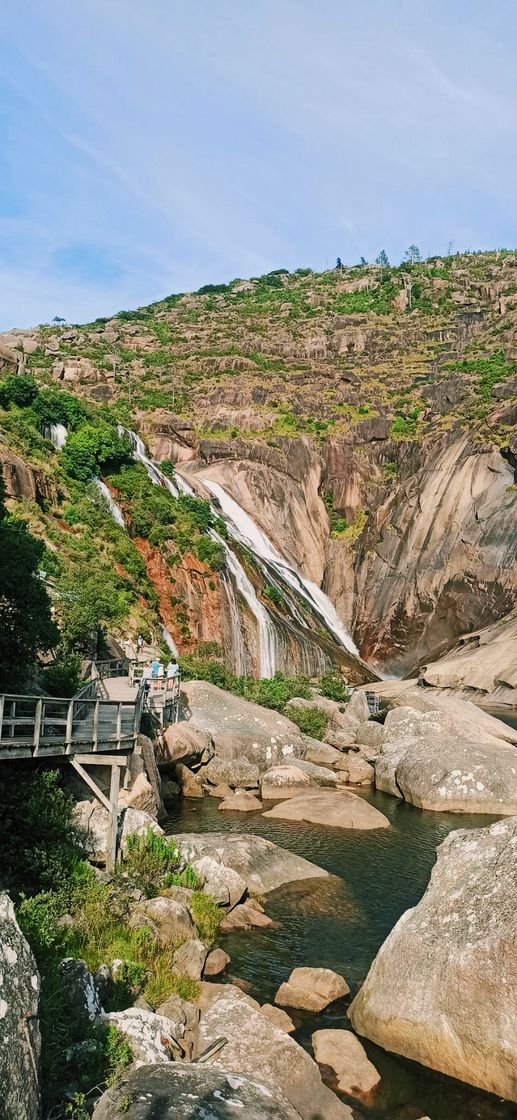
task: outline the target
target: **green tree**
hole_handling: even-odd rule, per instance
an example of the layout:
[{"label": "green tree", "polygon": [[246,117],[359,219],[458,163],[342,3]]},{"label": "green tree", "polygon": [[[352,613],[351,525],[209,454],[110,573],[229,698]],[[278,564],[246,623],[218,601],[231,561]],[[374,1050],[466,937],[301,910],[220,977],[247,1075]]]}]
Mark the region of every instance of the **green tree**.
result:
[{"label": "green tree", "polygon": [[13,404],[21,408],[29,407],[37,396],[38,392],[37,386],[33,377],[29,375],[25,376],[9,375],[0,385],[0,407],[7,408]]},{"label": "green tree", "polygon": [[422,258],[421,253],[417,245],[416,246],[414,243],[409,246],[404,255],[404,260],[412,264],[421,262]]},{"label": "green tree", "polygon": [[24,523],[9,516],[5,506],[5,490],[3,480],[0,474],[0,691],[10,689],[22,691],[25,676],[36,658],[38,651],[48,651],[58,641],[58,631],[51,619],[50,604],[46,590],[37,573],[44,551],[44,545],[29,534]]},{"label": "green tree", "polygon": [[344,267],[341,259],[338,255],[336,262],[336,270],[343,270]]},{"label": "green tree", "polygon": [[81,481],[88,481],[100,468],[108,466],[115,470],[123,463],[131,460],[132,454],[129,438],[120,436],[114,426],[102,421],[97,424],[84,424],[75,432],[70,435],[62,452],[62,462],[65,469],[70,476]]},{"label": "green tree", "polygon": [[382,267],[389,267],[389,260],[386,252],[383,248],[380,252],[376,258],[375,261],[376,264]]}]

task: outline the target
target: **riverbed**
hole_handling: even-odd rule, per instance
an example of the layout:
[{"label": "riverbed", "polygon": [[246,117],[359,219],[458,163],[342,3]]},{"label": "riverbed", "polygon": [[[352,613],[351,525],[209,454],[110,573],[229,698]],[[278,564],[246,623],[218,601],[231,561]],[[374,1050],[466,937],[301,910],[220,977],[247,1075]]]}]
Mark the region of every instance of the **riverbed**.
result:
[{"label": "riverbed", "polygon": [[[388,817],[392,827],[375,831],[350,831],[264,818],[260,813],[219,813],[217,800],[207,797],[202,801],[182,801],[167,822],[167,832],[212,831],[255,833],[318,864],[332,874],[333,879],[292,885],[270,895],[266,902],[267,913],[281,924],[280,928],[236,933],[222,937],[220,942],[231,957],[230,973],[251,983],[250,994],[261,1002],[273,1002],[275,992],[296,965],[326,966],[343,975],[351,988],[351,998],[335,1004],[319,1015],[296,1012],[292,1015],[298,1028],[294,1037],[310,1050],[310,1033],[323,1027],[349,1028],[346,1008],[365,976],[378,949],[402,913],[420,899],[428,883],[437,847],[452,829],[482,827],[493,822],[494,817],[425,812],[379,792],[367,790],[361,794]],[[371,1111],[354,1107],[354,1115],[389,1120],[414,1120],[425,1115],[432,1120],[517,1120],[517,1105],[501,1101],[417,1065],[388,1054],[366,1042],[367,1052],[383,1077],[382,1088]]]}]

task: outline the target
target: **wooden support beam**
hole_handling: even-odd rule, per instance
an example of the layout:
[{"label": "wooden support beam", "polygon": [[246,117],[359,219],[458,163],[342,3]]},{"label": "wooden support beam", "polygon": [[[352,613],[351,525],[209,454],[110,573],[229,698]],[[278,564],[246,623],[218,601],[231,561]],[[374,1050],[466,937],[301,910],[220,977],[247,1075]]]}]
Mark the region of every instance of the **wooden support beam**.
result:
[{"label": "wooden support beam", "polygon": [[106,858],[106,870],[113,871],[116,865],[117,849],[118,819],[118,800],[120,781],[120,768],[116,765],[112,765],[111,770],[110,795],[111,806],[108,827],[108,836]]},{"label": "wooden support beam", "polygon": [[[111,814],[111,802],[79,762],[76,757],[70,757],[71,764],[86,784],[92,791],[96,797],[107,811]],[[115,765],[112,769],[112,775],[114,769],[118,769]]]},{"label": "wooden support beam", "polygon": [[37,702],[35,711],[33,735],[33,756],[38,754],[40,740],[43,708],[43,699],[39,698]]},{"label": "wooden support beam", "polygon": [[[126,754],[116,753],[118,754],[106,754],[98,752],[93,752],[89,753],[75,753],[74,758],[83,766],[94,766],[103,765],[110,766],[115,765],[120,767],[128,765],[128,759]],[[127,744],[128,751],[132,749],[132,744]]]}]

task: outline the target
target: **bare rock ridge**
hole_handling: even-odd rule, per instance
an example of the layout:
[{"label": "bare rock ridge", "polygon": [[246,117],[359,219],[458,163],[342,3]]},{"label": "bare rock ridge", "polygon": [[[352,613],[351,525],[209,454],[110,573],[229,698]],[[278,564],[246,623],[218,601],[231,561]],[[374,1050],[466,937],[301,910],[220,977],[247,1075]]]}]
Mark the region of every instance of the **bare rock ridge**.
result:
[{"label": "bare rock ridge", "polygon": [[8,895],[3,892],[0,896],[0,1077],[3,1114],[11,1120],[39,1120],[41,1106],[38,1074],[41,1044],[38,1014],[40,979],[33,955],[17,923],[13,905]]},{"label": "bare rock ridge", "polygon": [[438,850],[438,856],[427,891],[417,906],[404,913],[381,948],[349,1012],[355,1030],[383,1047],[511,1101],[517,1101],[517,978],[515,969],[517,865],[517,816],[476,831],[461,830],[451,833]]}]

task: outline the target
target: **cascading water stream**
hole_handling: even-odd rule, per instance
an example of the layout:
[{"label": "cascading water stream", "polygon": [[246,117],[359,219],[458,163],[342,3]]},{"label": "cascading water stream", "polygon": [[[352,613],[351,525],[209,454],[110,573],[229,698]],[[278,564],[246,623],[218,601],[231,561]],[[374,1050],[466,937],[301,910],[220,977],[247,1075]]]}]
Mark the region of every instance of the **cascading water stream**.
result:
[{"label": "cascading water stream", "polygon": [[[243,597],[256,621],[258,634],[260,676],[269,678],[274,675],[276,667],[276,634],[271,618],[258,597],[240,562],[225,542],[214,529],[209,529],[209,535],[224,549],[227,566],[234,579],[237,589]],[[134,458],[144,466],[153,484],[165,486],[174,497],[178,497],[180,493],[196,497],[198,496],[188,482],[176,473],[174,482],[164,474],[155,462],[147,455],[145,446],[141,438],[134,432],[119,425],[119,434],[128,436],[132,445]],[[244,639],[239,623],[240,644],[244,649]],[[214,515],[218,516],[217,510],[213,509]]]},{"label": "cascading water stream", "polygon": [[121,510],[103,479],[96,477],[92,481],[102,495],[108,506],[110,514],[119,527],[126,529],[124,518]]},{"label": "cascading water stream", "polygon": [[66,426],[60,423],[51,423],[44,426],[43,430],[45,437],[51,441],[54,447],[58,450],[62,449],[65,445],[68,434]]},{"label": "cascading water stream", "polygon": [[220,485],[203,476],[202,480],[205,487],[218,501],[231,535],[250,550],[278,575],[281,580],[288,583],[294,591],[304,599],[312,611],[317,614],[335,640],[349,652],[353,654],[358,654],[357,647],[341,622],[331,601],[319,587],[300,573],[280,555],[267,537],[252,519]]}]

